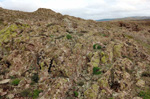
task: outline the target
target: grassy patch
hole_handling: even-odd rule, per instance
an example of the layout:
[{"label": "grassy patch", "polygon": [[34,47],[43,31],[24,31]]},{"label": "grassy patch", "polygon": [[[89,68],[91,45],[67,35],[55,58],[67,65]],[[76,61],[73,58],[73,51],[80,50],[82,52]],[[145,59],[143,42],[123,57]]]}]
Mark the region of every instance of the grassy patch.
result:
[{"label": "grassy patch", "polygon": [[139,92],[139,96],[143,98],[144,99],[150,99],[150,90],[146,91],[143,91]]},{"label": "grassy patch", "polygon": [[93,47],[93,49],[98,49],[99,51],[102,47],[98,44],[94,44]]},{"label": "grassy patch", "polygon": [[72,39],[72,36],[68,34],[66,36],[67,39]]},{"label": "grassy patch", "polygon": [[74,96],[77,97],[79,96],[77,95],[79,95],[77,91],[74,91]]},{"label": "grassy patch", "polygon": [[19,84],[20,80],[18,79],[14,79],[11,83],[12,85],[17,86]]},{"label": "grassy patch", "polygon": [[37,90],[37,89],[33,91],[33,98],[38,98],[40,93],[41,92],[43,91],[39,90]]},{"label": "grassy patch", "polygon": [[97,75],[101,74],[100,68],[98,67],[94,67],[93,70],[93,75]]}]

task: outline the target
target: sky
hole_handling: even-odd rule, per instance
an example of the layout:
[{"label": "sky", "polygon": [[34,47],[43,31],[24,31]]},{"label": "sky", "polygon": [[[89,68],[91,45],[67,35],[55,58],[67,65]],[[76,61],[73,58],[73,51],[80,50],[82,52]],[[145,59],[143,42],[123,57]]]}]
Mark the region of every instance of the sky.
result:
[{"label": "sky", "polygon": [[7,9],[18,10],[22,11],[31,12],[35,11],[39,8],[48,8],[60,13],[69,15],[86,19],[92,19],[94,20],[112,18],[119,18],[135,16],[150,16],[150,0],[0,0],[0,7]]}]

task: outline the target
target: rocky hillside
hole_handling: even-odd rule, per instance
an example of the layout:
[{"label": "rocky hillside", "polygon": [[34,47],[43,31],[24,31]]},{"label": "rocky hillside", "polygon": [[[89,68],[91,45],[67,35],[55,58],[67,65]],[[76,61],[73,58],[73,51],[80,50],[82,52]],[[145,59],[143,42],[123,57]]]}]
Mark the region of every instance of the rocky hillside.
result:
[{"label": "rocky hillside", "polygon": [[41,8],[36,11],[31,13],[8,10],[0,8],[0,99],[33,99],[37,98],[42,99],[150,99],[150,21],[122,21],[102,22],[98,22],[90,20],[86,20],[66,15],[62,15],[48,9]]}]

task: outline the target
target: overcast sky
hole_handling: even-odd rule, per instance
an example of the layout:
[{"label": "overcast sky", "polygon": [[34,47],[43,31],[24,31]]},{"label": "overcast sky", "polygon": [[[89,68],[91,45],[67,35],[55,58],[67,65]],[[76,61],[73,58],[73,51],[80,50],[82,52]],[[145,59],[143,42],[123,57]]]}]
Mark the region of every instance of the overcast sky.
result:
[{"label": "overcast sky", "polygon": [[150,16],[150,0],[0,0],[0,7],[2,7],[8,9],[18,10],[31,12],[36,10],[39,8],[48,8],[60,13],[83,18],[86,19],[92,19],[96,20],[99,19],[114,18],[118,18],[132,16]]}]

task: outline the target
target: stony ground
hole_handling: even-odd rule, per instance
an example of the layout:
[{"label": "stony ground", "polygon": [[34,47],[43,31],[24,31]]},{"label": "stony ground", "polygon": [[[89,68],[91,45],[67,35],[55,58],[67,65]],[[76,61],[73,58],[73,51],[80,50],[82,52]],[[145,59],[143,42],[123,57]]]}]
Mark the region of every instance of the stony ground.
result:
[{"label": "stony ground", "polygon": [[61,15],[60,13],[56,13],[48,9],[43,9],[41,8],[34,12],[30,13],[17,11],[13,11],[0,8],[0,99],[33,99],[37,98],[42,99],[150,99],[150,21],[148,20],[121,21],[103,22],[98,22],[91,20],[85,20],[66,15]]}]

